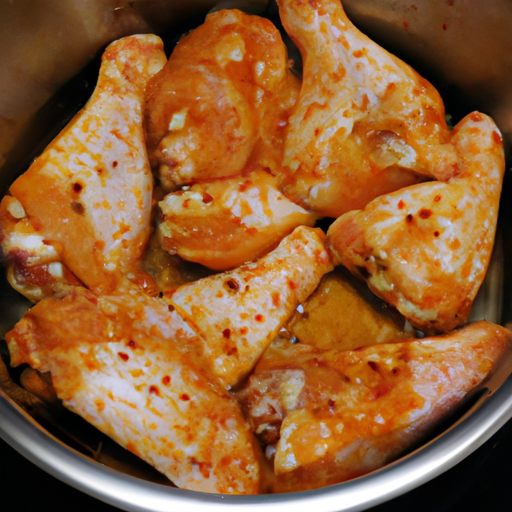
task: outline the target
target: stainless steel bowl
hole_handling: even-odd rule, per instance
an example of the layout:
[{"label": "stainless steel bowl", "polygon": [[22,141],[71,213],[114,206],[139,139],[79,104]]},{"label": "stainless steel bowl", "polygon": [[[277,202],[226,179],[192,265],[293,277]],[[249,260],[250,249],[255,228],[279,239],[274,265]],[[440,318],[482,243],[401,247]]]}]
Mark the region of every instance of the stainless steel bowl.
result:
[{"label": "stainless steel bowl", "polygon": [[[0,436],[24,456],[57,478],[105,502],[128,511],[162,512],[170,510],[191,511],[229,509],[233,511],[264,508],[270,512],[289,506],[298,512],[314,509],[318,512],[364,510],[413,489],[446,471],[478,448],[512,417],[512,361],[504,361],[498,372],[475,397],[469,410],[451,421],[438,436],[400,460],[364,477],[315,491],[278,495],[246,496],[220,496],[180,490],[162,483],[158,476],[113,448],[100,463],[88,449],[96,440],[86,426],[68,418],[49,418],[46,413],[10,387],[5,373],[0,372]],[[43,147],[91,91],[93,75],[87,71],[87,65],[110,40],[135,32],[180,33],[220,2],[213,0],[181,1],[131,1],[97,0],[60,2],[56,0],[41,2],[20,0],[0,3],[0,193],[4,194],[15,177]],[[359,27],[378,42],[410,63],[438,87],[455,116],[477,109],[491,114],[504,134],[508,152],[512,143],[512,0],[445,0],[415,0],[414,4],[404,0],[344,0],[348,14]],[[472,314],[505,324],[512,320],[512,301],[508,260],[512,254],[511,212],[508,205],[511,192],[507,175],[500,217],[501,242],[484,288]],[[4,336],[29,306],[3,280],[0,284],[0,335]],[[242,1],[246,8],[261,12],[267,6],[264,0]],[[222,3],[231,6],[241,3],[236,1]]]}]

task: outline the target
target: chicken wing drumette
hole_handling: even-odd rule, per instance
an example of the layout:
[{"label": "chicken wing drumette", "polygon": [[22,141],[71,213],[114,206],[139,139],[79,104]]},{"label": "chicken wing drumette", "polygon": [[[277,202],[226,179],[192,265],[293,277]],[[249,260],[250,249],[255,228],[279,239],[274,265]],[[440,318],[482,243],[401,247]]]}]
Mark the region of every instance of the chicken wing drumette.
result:
[{"label": "chicken wing drumette", "polygon": [[417,182],[428,176],[445,179],[453,174],[456,160],[452,147],[448,145],[449,129],[446,123],[443,103],[437,91],[410,67],[380,47],[357,29],[346,16],[339,0],[317,0],[310,2],[295,0],[278,0],[280,14],[285,29],[299,47],[304,61],[303,80],[299,99],[290,119],[286,135],[284,165],[289,173],[283,184],[286,195],[302,206],[323,216],[336,217],[350,210],[362,207],[377,196]]},{"label": "chicken wing drumette", "polygon": [[153,180],[147,157],[142,122],[145,88],[148,80],[166,64],[162,41],[155,35],[139,35],[121,39],[111,44],[104,52],[96,89],[86,105],[21,176],[13,183],[0,211],[0,243],[11,272],[13,286],[33,300],[37,300],[63,287],[76,284],[78,280],[91,289],[107,292],[114,290],[122,276],[138,272],[138,264],[151,231],[150,221],[152,204]]},{"label": "chicken wing drumette", "polygon": [[290,111],[298,95],[299,81],[289,70],[286,48],[276,27],[268,20],[236,10],[221,10],[207,16],[205,23],[181,40],[173,51],[164,69],[152,79],[149,85],[146,113],[146,128],[149,156],[163,187],[166,191],[207,179],[237,175],[252,163],[273,169],[281,162],[284,131]]}]

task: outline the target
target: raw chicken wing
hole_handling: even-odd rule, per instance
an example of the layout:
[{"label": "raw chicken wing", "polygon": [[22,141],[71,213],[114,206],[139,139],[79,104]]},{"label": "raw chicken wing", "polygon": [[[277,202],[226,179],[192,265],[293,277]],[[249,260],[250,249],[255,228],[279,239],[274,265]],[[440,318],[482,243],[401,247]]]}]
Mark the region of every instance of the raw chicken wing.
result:
[{"label": "raw chicken wing", "polygon": [[176,313],[170,312],[164,301],[149,297],[136,290],[124,295],[98,296],[79,287],[73,291],[57,298],[46,298],[33,307],[7,336],[12,364],[16,366],[25,363],[42,372],[51,372],[53,386],[66,407],[77,413],[117,442],[161,471],[180,488],[209,492],[235,494],[259,493],[259,465],[260,451],[235,399],[210,377],[209,370],[195,354],[196,336]]},{"label": "raw chicken wing", "polygon": [[23,207],[17,199],[7,194],[0,203],[0,242],[1,252],[6,258],[7,278],[11,286],[30,300],[35,303],[45,297],[76,286],[81,286],[81,283],[61,260],[61,254],[54,245],[47,242],[29,220]]},{"label": "raw chicken wing", "polygon": [[407,65],[381,48],[358,30],[347,18],[339,0],[278,0],[283,25],[302,53],[304,64],[303,81],[299,99],[290,120],[286,137],[284,165],[290,174],[284,181],[284,193],[298,204],[323,216],[336,217],[350,210],[362,207],[377,196],[420,181],[418,174],[446,178],[452,175],[456,156],[448,142],[449,129],[445,121],[443,103],[436,90]]},{"label": "raw chicken wing", "polygon": [[328,239],[338,262],[366,280],[372,291],[399,310],[414,326],[424,330],[432,328],[440,332],[447,332],[462,324],[469,314],[472,303],[485,276],[493,247],[502,182],[505,167],[502,140],[498,129],[492,120],[483,114],[473,113],[462,120],[454,130],[452,142],[459,156],[460,167],[457,175],[446,182],[431,182],[420,184],[377,198],[363,210],[350,212],[337,219],[329,228]]},{"label": "raw chicken wing", "polygon": [[165,67],[149,84],[146,114],[146,128],[149,156],[165,190],[174,190],[182,185],[219,177],[233,176],[241,172],[254,161],[260,166],[274,168],[281,164],[285,129],[288,117],[298,95],[299,81],[288,69],[287,53],[278,31],[269,20],[256,16],[251,16],[237,10],[221,10],[207,16],[205,23],[179,41]]},{"label": "raw chicken wing", "polygon": [[443,416],[455,409],[468,394],[491,374],[500,358],[511,349],[511,333],[505,328],[486,322],[478,322],[448,335],[419,340],[413,340],[370,346],[346,352],[322,351],[306,345],[293,345],[286,341],[278,342],[267,350],[247,384],[238,394],[255,431],[267,446],[266,453],[273,461],[276,478],[273,488],[274,493],[312,489],[340,482],[372,471],[394,460],[424,440]]},{"label": "raw chicken wing", "polygon": [[240,267],[232,271],[204,278],[193,283],[183,285],[167,299],[170,303],[201,337],[205,358],[210,361],[216,375],[225,386],[233,386],[246,376],[298,305],[314,291],[323,275],[333,269],[330,256],[324,247],[324,235],[320,230],[302,226],[286,237],[275,250],[255,262]]},{"label": "raw chicken wing", "polygon": [[316,217],[290,201],[278,189],[276,178],[263,171],[255,172],[242,176],[193,185],[190,189],[176,192],[168,195],[159,204],[163,214],[159,227],[160,240],[163,248],[186,259],[216,270],[224,270],[236,268],[242,264],[256,259],[275,247],[282,239],[300,225],[313,225]]},{"label": "raw chicken wing", "polygon": [[59,261],[88,287],[105,292],[113,291],[122,274],[135,272],[150,233],[153,181],[147,158],[142,125],[144,91],[149,78],[162,68],[165,62],[161,39],[152,35],[140,35],[125,38],[112,43],[104,52],[97,86],[89,102],[14,184],[10,187],[10,193],[17,201],[16,220],[32,227],[42,241],[35,250],[30,244],[33,238],[19,238],[19,246],[9,238],[20,230],[15,229],[7,234],[5,226],[12,224],[12,217],[5,218],[9,208],[2,209],[3,216],[0,220],[0,239],[6,260],[30,273],[31,259],[43,243],[47,251],[56,253],[55,261]]}]

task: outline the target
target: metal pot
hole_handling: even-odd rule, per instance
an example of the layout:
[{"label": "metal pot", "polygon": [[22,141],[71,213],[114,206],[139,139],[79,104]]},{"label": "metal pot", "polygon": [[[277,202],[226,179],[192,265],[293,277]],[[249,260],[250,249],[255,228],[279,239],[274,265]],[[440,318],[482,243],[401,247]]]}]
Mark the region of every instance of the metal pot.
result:
[{"label": "metal pot", "polygon": [[[270,512],[289,505],[296,511],[350,511],[363,510],[411,490],[449,469],[482,445],[512,417],[512,362],[505,361],[495,376],[478,395],[465,413],[450,422],[437,437],[400,460],[364,477],[320,490],[282,495],[243,496],[220,496],[180,490],[162,483],[159,477],[112,448],[105,465],[98,462],[83,447],[94,435],[82,424],[75,426],[81,432],[76,438],[67,434],[75,427],[69,425],[67,433],[54,428],[61,420],[45,417],[45,413],[10,390],[0,370],[0,436],[28,459],[64,482],[123,510],[150,512],[229,509],[233,511],[264,508]],[[161,34],[179,34],[200,21],[201,16],[220,2],[215,0],[177,1],[141,1],[88,0],[84,2],[48,0],[44,2],[20,1],[0,3],[0,193],[4,194],[13,180],[63,125],[92,90],[95,74],[86,67],[109,41],[131,33],[154,32]],[[359,27],[378,42],[410,63],[439,89],[447,104],[447,109],[458,116],[477,108],[492,115],[503,132],[508,151],[512,142],[512,0],[454,0],[448,1],[416,0],[414,4],[404,0],[344,0],[344,5],[348,14]],[[502,257],[492,267],[474,314],[504,324],[512,321],[512,302],[509,270],[502,262],[512,255],[511,214],[506,199],[511,193],[507,176],[500,220]],[[0,284],[0,335],[4,336],[29,306],[3,280]],[[241,6],[257,13],[269,8],[264,0],[223,2],[228,6]]]}]

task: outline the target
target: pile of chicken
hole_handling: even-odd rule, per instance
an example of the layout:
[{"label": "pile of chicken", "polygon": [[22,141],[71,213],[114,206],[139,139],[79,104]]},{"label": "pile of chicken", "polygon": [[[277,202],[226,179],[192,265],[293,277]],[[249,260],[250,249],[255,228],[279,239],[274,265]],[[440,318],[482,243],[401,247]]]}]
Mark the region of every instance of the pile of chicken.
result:
[{"label": "pile of chicken", "polygon": [[[205,23],[180,41],[167,61],[158,36],[138,35],[115,41],[104,52],[97,86],[89,102],[14,184],[0,206],[0,241],[10,283],[36,304],[6,336],[13,367],[24,363],[41,372],[51,372],[52,385],[62,403],[162,472],[180,488],[220,493],[282,492],[314,488],[338,482],[372,471],[399,456],[429,433],[438,420],[491,374],[502,354],[510,349],[510,332],[485,320],[463,327],[487,269],[493,245],[504,166],[502,139],[492,119],[478,112],[470,113],[450,132],[438,92],[408,66],[362,35],[348,20],[338,0],[278,0],[282,24],[303,54],[303,76],[294,76],[279,32],[268,20],[230,9],[208,15]],[[404,341],[413,331],[392,322],[358,294],[338,266],[342,265],[364,280],[372,291],[428,336]],[[335,218],[326,234],[313,226],[319,218]]]}]

